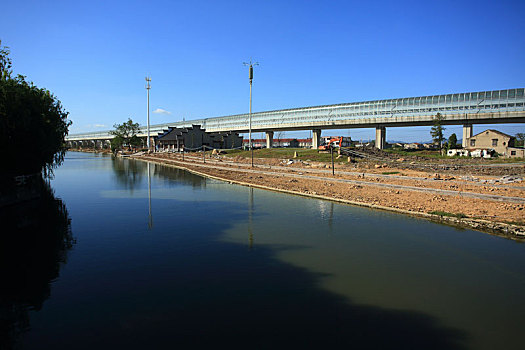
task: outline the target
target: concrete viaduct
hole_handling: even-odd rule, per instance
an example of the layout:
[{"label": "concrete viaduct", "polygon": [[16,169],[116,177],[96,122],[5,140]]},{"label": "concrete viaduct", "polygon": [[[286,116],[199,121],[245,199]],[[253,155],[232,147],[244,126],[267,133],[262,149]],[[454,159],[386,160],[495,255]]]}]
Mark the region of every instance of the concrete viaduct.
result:
[{"label": "concrete viaduct", "polygon": [[[439,113],[445,118],[442,125],[463,125],[463,148],[467,139],[472,137],[472,124],[525,123],[525,105],[524,88],[502,90],[460,93],[359,102],[289,109],[252,113],[252,132],[266,132],[267,148],[271,148],[274,131],[313,130],[313,148],[318,148],[322,129],[376,128],[376,148],[385,148],[387,127],[426,126],[432,125],[434,116]],[[150,136],[162,133],[172,127],[189,127],[193,125],[199,125],[208,132],[230,132],[247,133],[249,128],[249,114],[235,115],[161,124],[150,126]],[[113,136],[107,131],[69,135],[65,141],[70,145],[86,145],[102,148]],[[146,127],[141,127],[139,137],[146,138]]]}]

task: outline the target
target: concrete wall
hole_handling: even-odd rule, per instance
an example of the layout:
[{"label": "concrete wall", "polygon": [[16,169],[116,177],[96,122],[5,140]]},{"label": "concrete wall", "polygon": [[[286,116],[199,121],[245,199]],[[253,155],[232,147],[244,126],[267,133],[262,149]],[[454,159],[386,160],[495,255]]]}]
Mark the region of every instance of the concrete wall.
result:
[{"label": "concrete wall", "polygon": [[525,158],[525,149],[523,148],[519,148],[509,147],[507,150],[507,157],[512,158]]}]

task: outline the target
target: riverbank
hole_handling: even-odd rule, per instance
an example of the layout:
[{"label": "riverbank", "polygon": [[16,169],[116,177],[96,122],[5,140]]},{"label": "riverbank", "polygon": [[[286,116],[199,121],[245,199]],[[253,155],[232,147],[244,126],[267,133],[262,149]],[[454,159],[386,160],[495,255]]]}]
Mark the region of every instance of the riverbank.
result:
[{"label": "riverbank", "polygon": [[335,176],[321,164],[287,164],[291,161],[268,161],[256,159],[254,169],[244,160],[217,157],[204,159],[198,154],[186,154],[183,160],[180,154],[151,154],[136,156],[134,158],[163,164],[187,170],[195,174],[242,185],[339,202],[423,217],[457,226],[471,228],[515,239],[525,239],[525,189],[522,182],[498,183],[492,178],[485,178],[476,183],[471,180],[439,175],[390,169],[381,173],[359,169],[359,171],[337,170]]}]

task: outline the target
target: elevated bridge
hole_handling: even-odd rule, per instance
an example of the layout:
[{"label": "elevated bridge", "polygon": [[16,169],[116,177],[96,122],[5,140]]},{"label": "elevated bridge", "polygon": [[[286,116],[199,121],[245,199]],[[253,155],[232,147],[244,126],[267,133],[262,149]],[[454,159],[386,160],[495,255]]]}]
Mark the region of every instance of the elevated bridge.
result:
[{"label": "elevated bridge", "polygon": [[[472,136],[472,124],[525,123],[525,103],[524,88],[427,96],[380,100],[298,108],[252,113],[252,132],[267,132],[267,144],[270,148],[274,131],[313,130],[313,147],[317,149],[322,129],[369,128],[376,128],[376,147],[384,149],[386,138],[386,127],[420,126],[431,125],[437,112],[444,116],[443,125],[463,125],[463,141],[465,146],[466,139]],[[208,132],[225,132],[230,131],[242,133],[249,132],[249,114],[233,115],[161,124],[150,126],[151,135],[155,135],[164,131],[171,127],[189,127],[193,125],[199,125]],[[100,142],[106,142],[113,137],[108,131],[69,135],[66,139],[69,142],[87,142],[96,145]],[[146,127],[141,127],[140,137],[146,138]]]}]

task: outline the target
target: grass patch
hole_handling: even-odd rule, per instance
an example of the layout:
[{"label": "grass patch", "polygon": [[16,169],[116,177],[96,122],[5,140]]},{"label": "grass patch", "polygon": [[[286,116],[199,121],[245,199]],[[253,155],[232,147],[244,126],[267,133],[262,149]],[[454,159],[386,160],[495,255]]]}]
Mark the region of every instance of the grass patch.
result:
[{"label": "grass patch", "polygon": [[384,151],[390,153],[402,156],[416,156],[430,158],[439,158],[437,159],[450,158],[445,155],[441,155],[440,151],[438,150],[430,150],[426,149],[420,150],[408,150],[396,148],[391,148],[389,149],[384,149]]},{"label": "grass patch", "polygon": [[[254,149],[254,158],[270,158],[281,159],[285,158],[292,159],[297,159],[305,161],[307,160],[321,162],[331,162],[331,157],[330,153],[319,153],[318,150],[313,149],[295,148],[270,148],[272,149],[263,148],[263,149]],[[227,150],[225,155],[233,157],[238,156],[249,158],[251,156],[250,151],[238,150]],[[334,163],[342,163],[347,161],[346,155],[336,160],[337,154],[335,151],[334,156]],[[297,157],[293,158],[295,153],[297,151]]]},{"label": "grass patch", "polygon": [[467,218],[467,215],[466,215],[462,213],[451,213],[443,211],[433,211],[428,214],[431,214],[441,216],[455,217],[460,219],[463,218]]},{"label": "grass patch", "polygon": [[392,171],[388,172],[382,172],[382,175],[386,175],[399,174],[399,171]]}]

